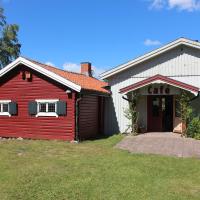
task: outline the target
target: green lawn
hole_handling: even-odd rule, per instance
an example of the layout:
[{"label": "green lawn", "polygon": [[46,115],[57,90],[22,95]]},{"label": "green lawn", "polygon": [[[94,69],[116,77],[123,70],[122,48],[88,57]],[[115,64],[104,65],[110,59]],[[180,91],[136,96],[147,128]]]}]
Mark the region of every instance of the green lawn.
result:
[{"label": "green lawn", "polygon": [[119,135],[104,139],[85,142],[78,144],[70,144],[66,142],[54,141],[36,141],[26,140],[20,141],[14,140],[0,141],[0,200],[10,200],[31,199],[38,200],[42,199],[46,200],[51,199],[55,200],[76,199],[104,199],[108,200],[113,199],[163,200],[167,199],[171,200],[176,199],[184,200],[195,199],[200,199],[200,160],[194,159],[186,159],[148,155],[135,155],[112,147],[123,138]]}]

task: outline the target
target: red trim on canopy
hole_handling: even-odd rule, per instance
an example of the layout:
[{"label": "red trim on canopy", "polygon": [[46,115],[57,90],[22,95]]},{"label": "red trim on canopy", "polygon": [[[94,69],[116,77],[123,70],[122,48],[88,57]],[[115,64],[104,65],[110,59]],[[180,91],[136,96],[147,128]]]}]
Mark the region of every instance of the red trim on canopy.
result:
[{"label": "red trim on canopy", "polygon": [[135,90],[151,83],[155,81],[160,80],[170,85],[176,86],[183,89],[188,90],[192,92],[198,93],[199,92],[199,88],[182,82],[175,80],[159,74],[156,75],[151,77],[144,80],[138,82],[129,86],[125,87],[121,89],[120,88],[120,93],[125,93],[130,91]]}]

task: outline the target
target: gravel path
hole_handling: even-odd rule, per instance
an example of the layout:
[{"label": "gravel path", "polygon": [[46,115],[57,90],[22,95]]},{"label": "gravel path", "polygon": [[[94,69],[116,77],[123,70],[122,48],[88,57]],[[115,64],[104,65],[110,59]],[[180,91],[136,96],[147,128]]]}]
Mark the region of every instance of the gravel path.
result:
[{"label": "gravel path", "polygon": [[200,140],[196,140],[194,139],[181,137],[181,135],[172,133],[145,133],[147,134],[143,134],[136,136],[128,136],[124,138],[121,142],[116,145],[116,147],[125,150],[127,150],[132,153],[156,154],[163,155],[181,157],[195,157],[200,158]]}]

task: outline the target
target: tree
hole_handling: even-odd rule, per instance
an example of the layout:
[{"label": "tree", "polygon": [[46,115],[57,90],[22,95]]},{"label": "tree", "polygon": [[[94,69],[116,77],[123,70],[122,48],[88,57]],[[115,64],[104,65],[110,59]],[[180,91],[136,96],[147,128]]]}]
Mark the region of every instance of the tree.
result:
[{"label": "tree", "polygon": [[7,24],[6,19],[5,15],[4,17],[4,12],[3,8],[0,8],[0,68],[2,68],[4,67],[15,59],[20,55],[20,50],[21,46],[18,40],[18,33],[19,29],[18,25],[14,24]]}]

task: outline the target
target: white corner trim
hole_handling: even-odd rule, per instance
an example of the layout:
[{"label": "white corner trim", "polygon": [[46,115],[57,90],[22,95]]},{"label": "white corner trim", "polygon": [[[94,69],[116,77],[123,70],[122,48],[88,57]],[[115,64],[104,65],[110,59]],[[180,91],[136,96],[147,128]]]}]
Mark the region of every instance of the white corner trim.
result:
[{"label": "white corner trim", "polygon": [[59,99],[35,99],[36,102],[41,103],[54,103],[59,101]]},{"label": "white corner trim", "polygon": [[58,117],[58,114],[54,112],[50,113],[52,112],[44,113],[45,112],[40,112],[36,114],[36,117]]},{"label": "white corner trim", "polygon": [[161,54],[178,46],[183,45],[184,45],[198,49],[200,49],[200,43],[195,41],[184,38],[181,38],[176,40],[172,42],[171,42],[166,45],[162,47],[152,51],[144,55],[130,61],[112,69],[105,72],[101,74],[100,75],[101,79],[105,79],[118,73],[136,65],[154,57],[155,57]]},{"label": "white corner trim", "polygon": [[78,92],[80,92],[81,88],[81,86],[74,83],[52,72],[30,61],[22,57],[20,57],[2,69],[0,71],[0,78],[12,69],[16,67],[17,65],[22,64],[44,75],[66,86]]}]

